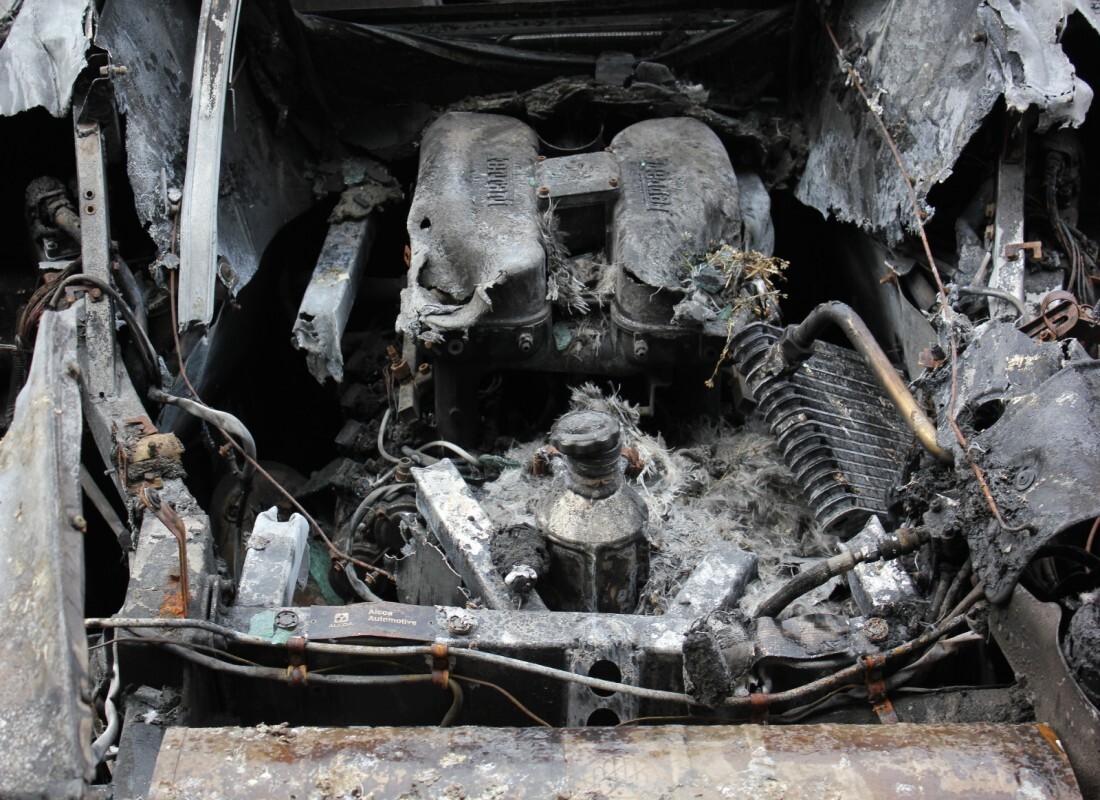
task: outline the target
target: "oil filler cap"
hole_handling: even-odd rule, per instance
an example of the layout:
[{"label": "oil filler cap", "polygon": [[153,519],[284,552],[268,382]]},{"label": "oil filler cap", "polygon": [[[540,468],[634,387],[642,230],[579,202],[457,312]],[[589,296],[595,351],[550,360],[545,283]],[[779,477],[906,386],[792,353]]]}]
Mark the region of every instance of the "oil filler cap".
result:
[{"label": "oil filler cap", "polygon": [[573,411],[562,416],[554,426],[551,432],[551,444],[566,457],[598,456],[611,451],[618,451],[620,444],[620,425],[616,418],[606,413],[595,411]]}]

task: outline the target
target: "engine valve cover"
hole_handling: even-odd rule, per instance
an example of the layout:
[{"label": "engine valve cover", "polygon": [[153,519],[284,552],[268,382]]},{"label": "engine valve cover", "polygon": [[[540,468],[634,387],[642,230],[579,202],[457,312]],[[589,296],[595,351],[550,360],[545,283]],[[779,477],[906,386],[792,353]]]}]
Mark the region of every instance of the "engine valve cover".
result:
[{"label": "engine valve cover", "polygon": [[722,142],[704,123],[688,118],[646,120],[620,131],[606,151],[540,160],[536,132],[520,121],[500,115],[454,112],[445,114],[427,130],[422,144],[419,179],[408,219],[411,258],[409,284],[403,293],[398,329],[424,342],[437,342],[475,327],[516,329],[550,322],[551,306],[547,290],[548,237],[557,235],[567,248],[601,252],[613,274],[615,291],[611,317],[615,326],[631,333],[673,337],[692,330],[692,324],[673,320],[673,306],[683,298],[686,257],[713,249],[719,242],[738,248],[743,237],[737,178]]}]

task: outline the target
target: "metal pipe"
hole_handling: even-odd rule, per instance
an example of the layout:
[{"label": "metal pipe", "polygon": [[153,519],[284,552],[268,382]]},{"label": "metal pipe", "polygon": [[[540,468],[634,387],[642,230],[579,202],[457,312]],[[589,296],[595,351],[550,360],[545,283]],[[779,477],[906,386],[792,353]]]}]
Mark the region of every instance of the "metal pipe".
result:
[{"label": "metal pipe", "polygon": [[107,724],[104,730],[92,744],[92,755],[94,764],[98,765],[104,761],[111,745],[115,743],[120,727],[120,719],[116,703],[120,688],[120,678],[117,640],[113,640],[112,655],[111,679],[107,695],[104,701],[104,711]]},{"label": "metal pipe", "polygon": [[1009,292],[989,287],[972,285],[958,287],[958,291],[960,295],[975,295],[989,297],[999,299],[1013,306],[1018,312],[1018,316],[1024,317],[1028,314],[1022,301],[1017,297]]},{"label": "metal pipe", "polygon": [[847,573],[860,564],[884,560],[889,561],[914,551],[929,541],[931,537],[929,531],[924,528],[901,529],[871,545],[866,545],[858,549],[845,551],[816,563],[795,576],[758,605],[753,617],[777,617],[789,604],[809,591],[825,583],[829,578]]},{"label": "metal pipe", "polygon": [[[257,449],[255,441],[247,427],[235,416],[227,412],[212,408],[202,403],[175,396],[158,389],[150,389],[147,396],[155,402],[165,403],[180,407],[183,411],[218,427],[240,439],[244,451],[254,462],[257,458]],[[248,460],[241,472],[245,480],[251,480],[256,469]]]},{"label": "metal pipe", "polygon": [[796,366],[812,355],[814,342],[829,324],[836,325],[858,351],[900,413],[903,419],[927,451],[945,463],[953,463],[953,456],[937,444],[936,427],[921,408],[903,380],[898,374],[866,325],[851,307],[841,302],[829,302],[818,306],[798,325],[787,327],[777,346],[783,364]]}]

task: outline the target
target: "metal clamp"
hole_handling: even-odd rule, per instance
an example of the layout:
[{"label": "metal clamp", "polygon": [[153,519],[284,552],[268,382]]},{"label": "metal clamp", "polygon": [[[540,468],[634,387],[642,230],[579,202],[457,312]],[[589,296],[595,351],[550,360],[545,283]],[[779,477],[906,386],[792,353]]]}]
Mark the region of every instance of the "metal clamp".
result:
[{"label": "metal clamp", "polygon": [[287,642],[289,664],[286,671],[288,684],[293,687],[302,687],[306,685],[308,680],[308,668],[305,663],[305,655],[307,638],[300,636],[290,638]]},{"label": "metal clamp", "polygon": [[766,724],[770,710],[771,696],[767,691],[763,692],[749,693],[750,706],[749,721],[753,724]]},{"label": "metal clamp", "polygon": [[432,683],[437,686],[443,689],[447,689],[449,685],[450,671],[450,662],[449,649],[446,644],[437,642],[432,645],[430,652],[432,659]]},{"label": "metal clamp", "polygon": [[885,656],[881,654],[863,655],[859,661],[864,667],[866,673],[865,684],[868,694],[868,698],[874,711],[882,724],[897,724],[899,719],[895,709],[887,694],[887,688],[882,673],[885,662]]}]

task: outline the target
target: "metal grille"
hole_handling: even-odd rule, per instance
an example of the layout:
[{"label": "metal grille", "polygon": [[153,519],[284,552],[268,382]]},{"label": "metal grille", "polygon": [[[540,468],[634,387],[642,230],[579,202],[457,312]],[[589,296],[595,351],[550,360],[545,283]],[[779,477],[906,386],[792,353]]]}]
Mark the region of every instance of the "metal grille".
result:
[{"label": "metal grille", "polygon": [[857,353],[835,345],[817,342],[814,354],[792,374],[777,377],[765,374],[761,367],[768,349],[779,339],[781,329],[765,324],[752,324],[736,334],[731,345],[735,364],[751,389],[760,410],[778,440],[786,461],[826,531],[847,536],[858,531],[870,515],[885,513],[886,496],[897,475],[912,435]]}]

